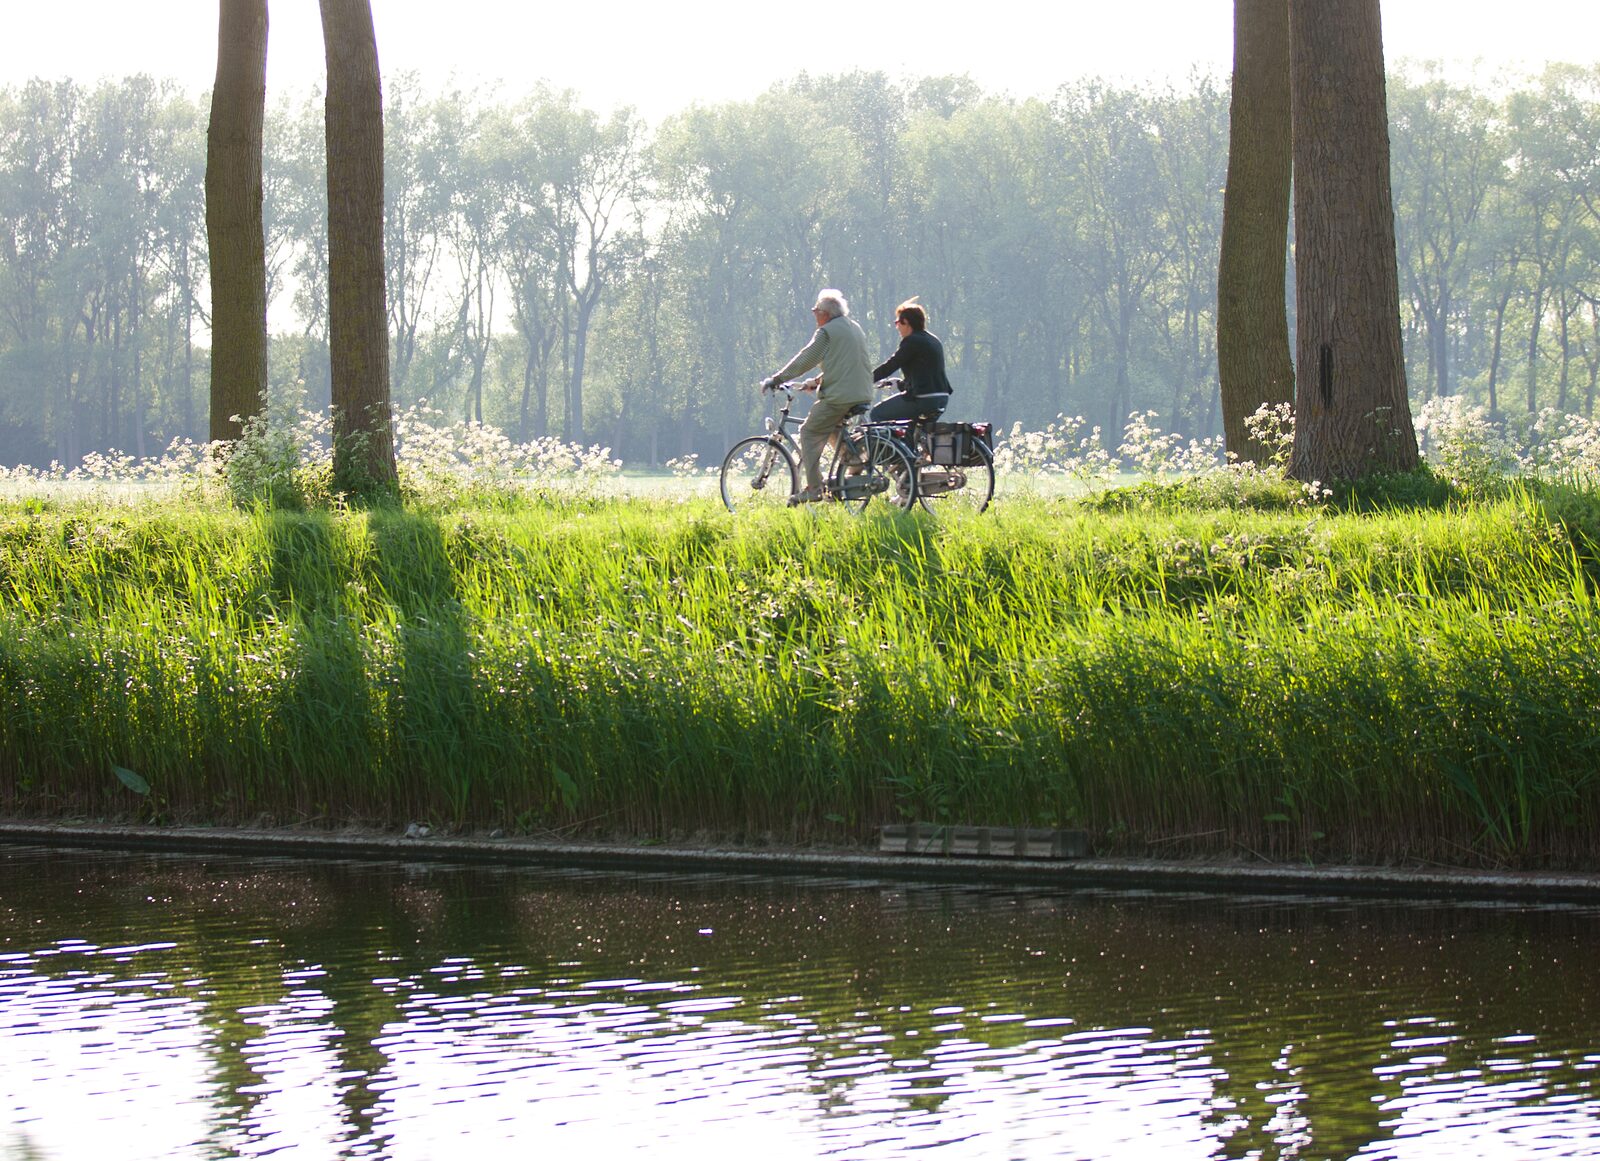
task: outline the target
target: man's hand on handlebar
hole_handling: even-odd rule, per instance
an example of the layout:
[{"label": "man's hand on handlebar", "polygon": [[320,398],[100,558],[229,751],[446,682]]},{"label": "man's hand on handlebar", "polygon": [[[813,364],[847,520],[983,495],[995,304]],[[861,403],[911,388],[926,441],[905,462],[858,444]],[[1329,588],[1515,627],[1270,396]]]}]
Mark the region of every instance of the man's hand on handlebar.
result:
[{"label": "man's hand on handlebar", "polygon": [[821,383],[821,376],[798,382],[785,383],[779,376],[771,376],[760,381],[758,386],[763,391],[775,391],[787,388],[798,391],[805,392],[817,390]]}]

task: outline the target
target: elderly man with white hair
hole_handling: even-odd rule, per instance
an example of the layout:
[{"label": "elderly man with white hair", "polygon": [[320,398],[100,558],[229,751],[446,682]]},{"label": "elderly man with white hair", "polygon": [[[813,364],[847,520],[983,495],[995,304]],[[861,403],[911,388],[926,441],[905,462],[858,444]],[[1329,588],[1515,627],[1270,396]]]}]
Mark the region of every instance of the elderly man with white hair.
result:
[{"label": "elderly man with white hair", "polygon": [[841,292],[832,288],[821,290],[812,309],[817,329],[809,342],[781,370],[761,383],[764,389],[820,366],[821,374],[802,385],[804,390],[816,390],[817,397],[799,432],[805,480],[805,489],[790,500],[792,504],[820,500],[824,488],[819,471],[823,449],[836,435],[852,408],[872,400],[872,362],[867,353],[867,339],[861,327],[849,317],[848,303]]}]

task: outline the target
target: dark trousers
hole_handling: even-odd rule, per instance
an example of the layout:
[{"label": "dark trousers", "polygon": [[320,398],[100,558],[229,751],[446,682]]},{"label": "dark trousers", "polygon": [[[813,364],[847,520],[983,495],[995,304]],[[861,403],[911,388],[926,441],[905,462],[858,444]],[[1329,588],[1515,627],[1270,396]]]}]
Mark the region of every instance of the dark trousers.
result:
[{"label": "dark trousers", "polygon": [[928,394],[916,396],[901,392],[884,399],[875,405],[870,412],[870,419],[874,421],[885,421],[908,420],[928,416],[935,418],[946,408],[949,394]]}]

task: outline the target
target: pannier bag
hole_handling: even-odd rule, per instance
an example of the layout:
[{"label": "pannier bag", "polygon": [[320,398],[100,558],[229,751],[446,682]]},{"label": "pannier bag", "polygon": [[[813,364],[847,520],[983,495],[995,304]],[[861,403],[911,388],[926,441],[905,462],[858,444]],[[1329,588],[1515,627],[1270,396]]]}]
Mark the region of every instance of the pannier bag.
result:
[{"label": "pannier bag", "polygon": [[988,423],[939,422],[932,425],[929,431],[930,458],[935,465],[958,466],[978,465],[985,462],[983,451],[992,452],[992,425]]},{"label": "pannier bag", "polygon": [[[968,438],[963,451],[962,464],[968,466],[980,465],[987,461],[982,452],[988,452],[987,459],[992,459],[993,453],[992,426],[990,422],[977,422],[964,425],[967,429]],[[981,444],[982,451],[978,450]]]},{"label": "pannier bag", "polygon": [[963,424],[950,422],[936,422],[931,426],[928,437],[930,458],[935,465],[951,466],[960,464],[965,453],[965,436]]}]

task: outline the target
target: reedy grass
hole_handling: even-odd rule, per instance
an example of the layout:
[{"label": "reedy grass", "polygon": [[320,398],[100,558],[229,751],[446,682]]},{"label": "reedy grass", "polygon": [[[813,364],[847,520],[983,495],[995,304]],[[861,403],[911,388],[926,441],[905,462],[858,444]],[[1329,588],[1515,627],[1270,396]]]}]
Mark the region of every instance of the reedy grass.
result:
[{"label": "reedy grass", "polygon": [[[1084,826],[1102,851],[1582,866],[1598,863],[1595,707],[1599,705],[1592,492],[1542,485],[1469,506],[1330,513],[1013,502],[977,518],[869,517],[806,510],[733,517],[708,505],[576,499],[357,511],[243,511],[201,504],[13,504],[0,508],[0,808],[19,814],[122,815],[192,821],[430,822],[464,828],[809,841],[858,841],[892,820]],[[118,765],[141,773],[153,790],[141,801],[112,775]]]}]

